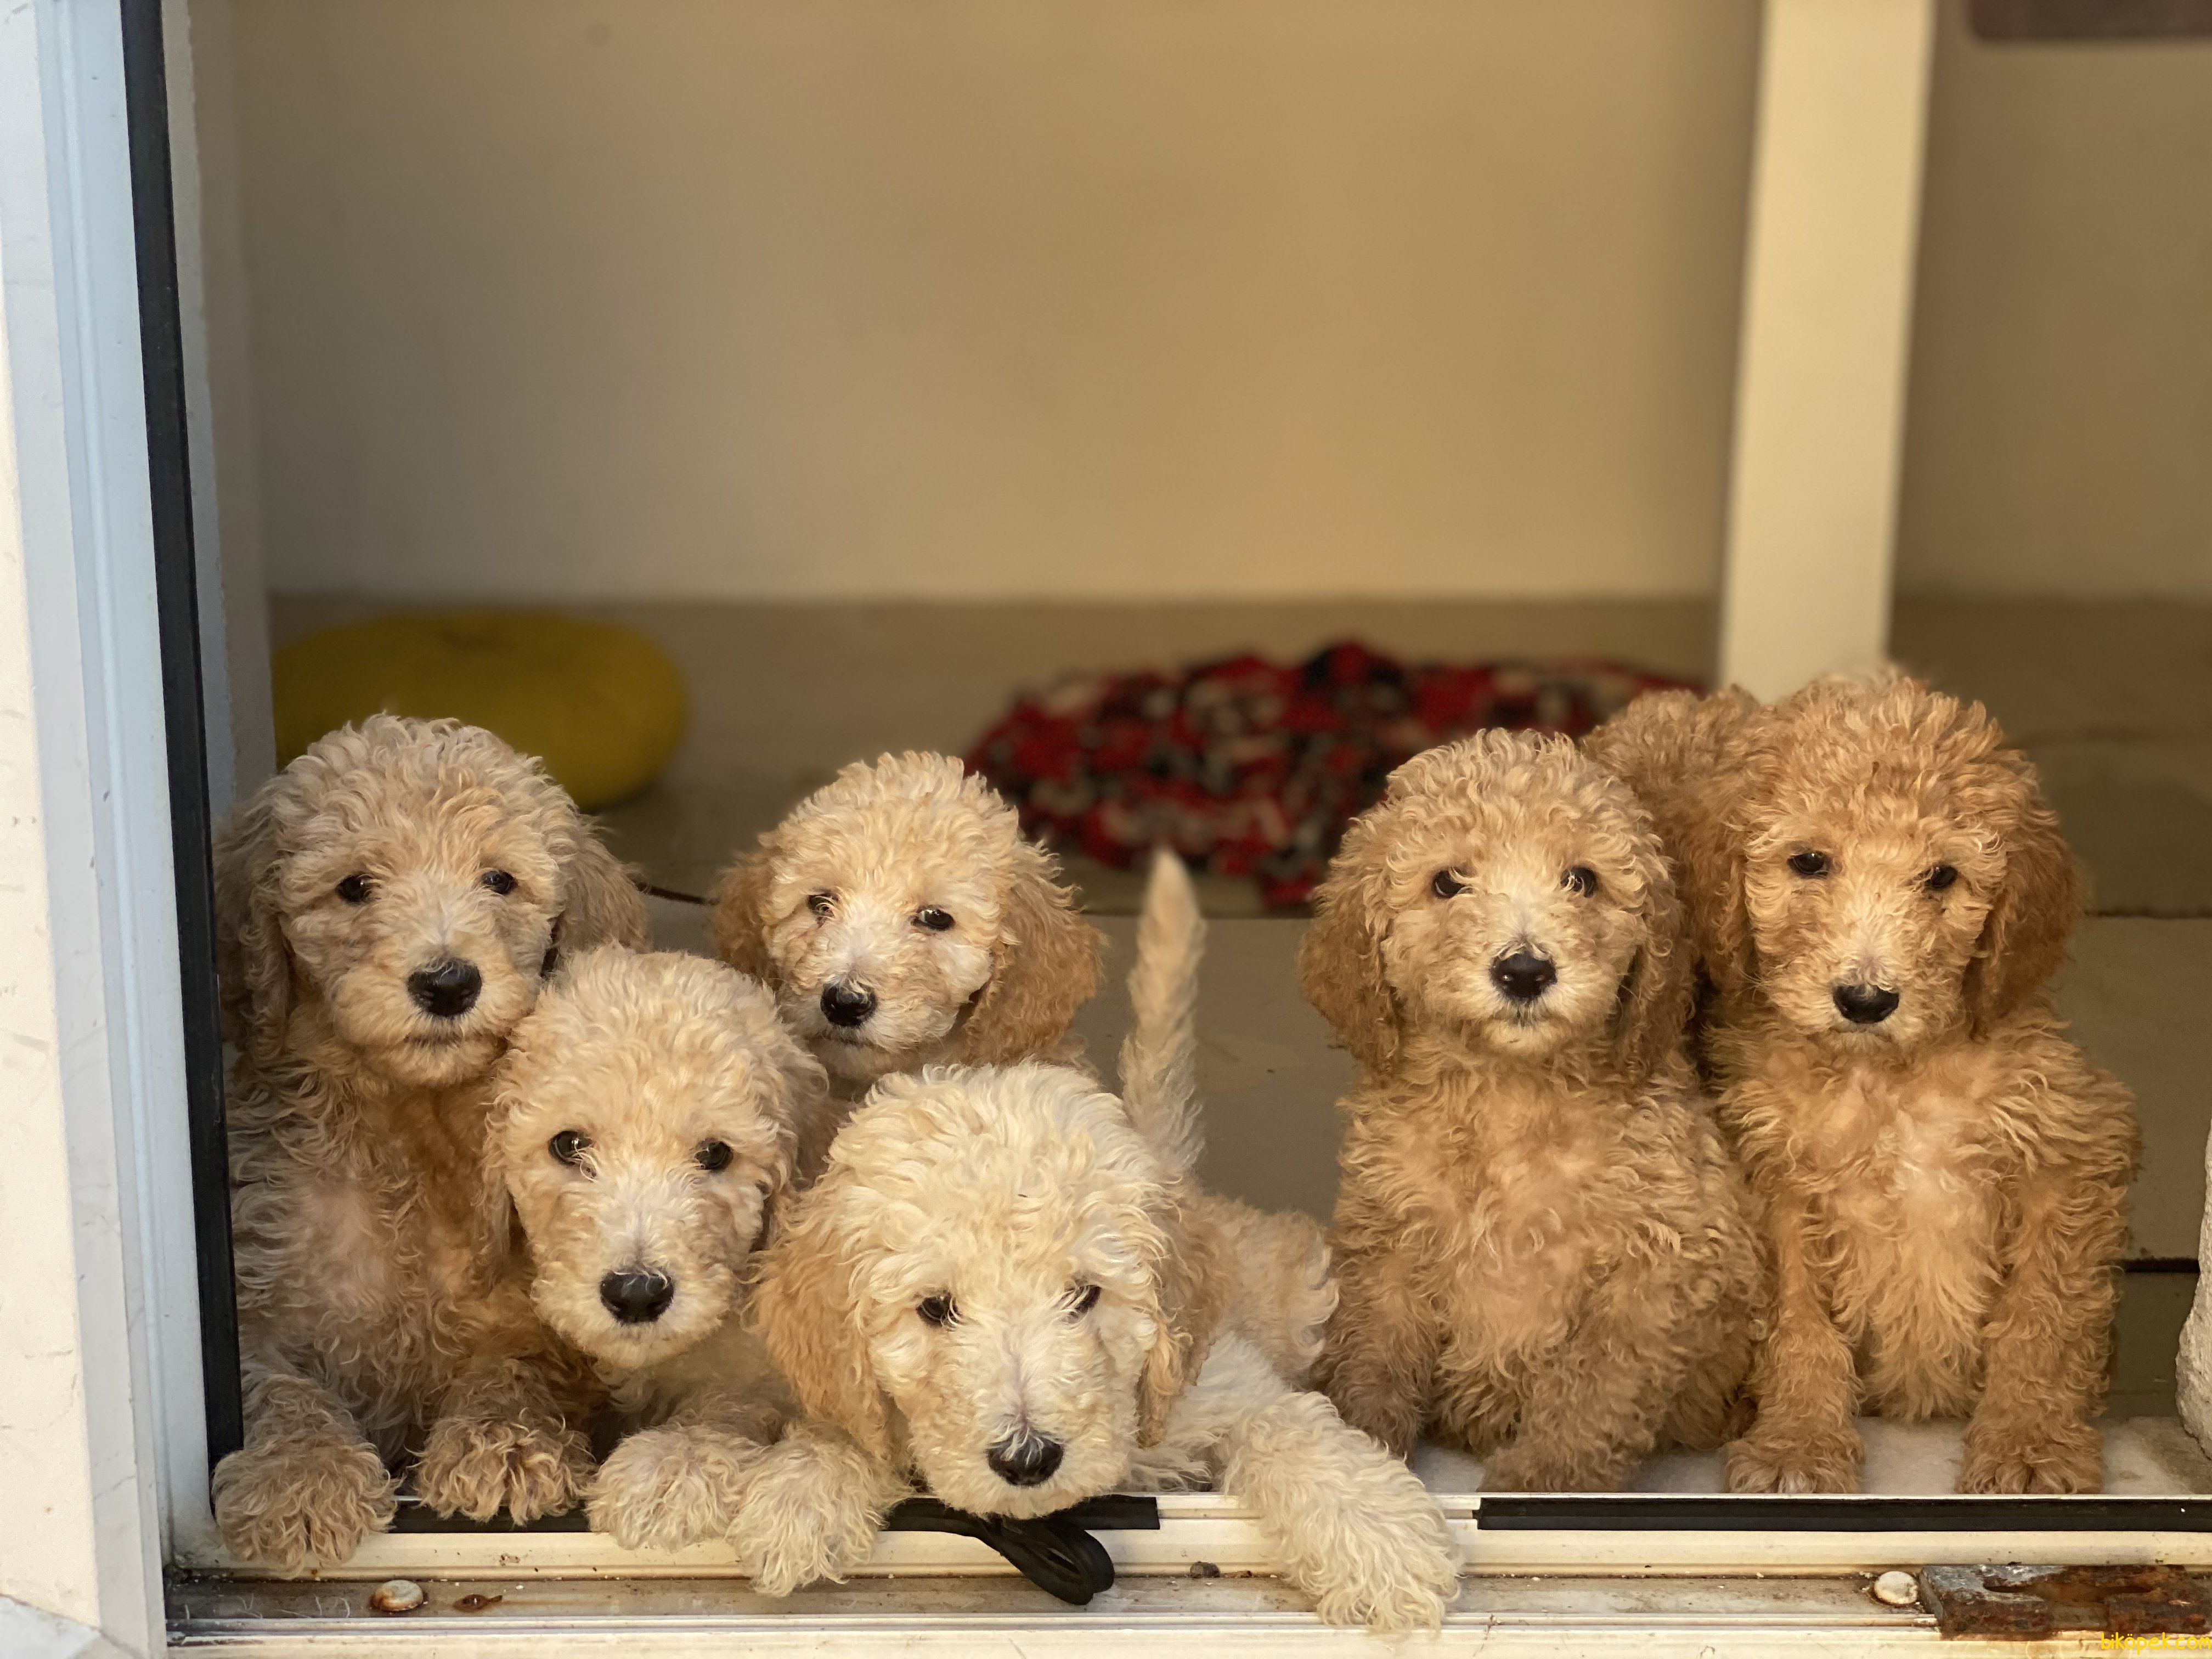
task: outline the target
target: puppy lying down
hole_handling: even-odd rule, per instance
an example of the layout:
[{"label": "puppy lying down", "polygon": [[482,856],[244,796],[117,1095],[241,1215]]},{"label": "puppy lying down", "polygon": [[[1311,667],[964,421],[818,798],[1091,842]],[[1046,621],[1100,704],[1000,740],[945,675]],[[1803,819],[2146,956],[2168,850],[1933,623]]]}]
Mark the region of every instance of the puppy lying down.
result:
[{"label": "puppy lying down", "polygon": [[1334,1301],[1318,1227],[1303,1218],[1265,1216],[1196,1187],[1193,1012],[1201,923],[1182,866],[1163,858],[1148,893],[1132,989],[1137,1023],[1123,1055],[1126,1105],[1080,1070],[1047,1064],[942,1067],[882,1080],[839,1134],[821,1181],[797,1200],[761,1261],[755,1310],[770,1350],[815,1421],[793,1431],[751,1484],[732,1536],[769,1594],[850,1571],[865,1560],[883,1510],[915,1484],[970,1512],[1035,1517],[1109,1491],[1213,1484],[1255,1509],[1286,1578],[1315,1597],[1323,1619],[1390,1628],[1436,1626],[1456,1584],[1454,1550],[1439,1508],[1409,1470],[1302,1386]]},{"label": "puppy lying down", "polygon": [[672,1549],[727,1532],[747,1480],[795,1407],[743,1322],[744,1268],[825,1109],[823,1069],[779,1024],[770,994],[731,969],[694,956],[606,949],[582,953],[542,994],[499,1073],[484,1176],[489,1232],[506,1240],[519,1219],[532,1304],[544,1324],[588,1357],[628,1435],[602,1465],[588,1494],[591,1522],[627,1547]]}]

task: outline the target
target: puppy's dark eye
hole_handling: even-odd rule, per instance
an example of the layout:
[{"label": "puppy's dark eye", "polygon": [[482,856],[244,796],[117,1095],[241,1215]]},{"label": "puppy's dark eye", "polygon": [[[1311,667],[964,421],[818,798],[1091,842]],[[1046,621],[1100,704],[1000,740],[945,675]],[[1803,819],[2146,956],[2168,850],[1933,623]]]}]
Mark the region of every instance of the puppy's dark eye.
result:
[{"label": "puppy's dark eye", "polygon": [[695,1152],[695,1160],[700,1169],[709,1173],[718,1173],[728,1168],[733,1158],[732,1150],[726,1143],[714,1139],[702,1143]]},{"label": "puppy's dark eye", "polygon": [[1832,866],[1826,854],[1816,851],[1804,851],[1791,855],[1787,861],[1790,869],[1802,878],[1814,878],[1827,875]]},{"label": "puppy's dark eye", "polygon": [[555,1134],[548,1143],[548,1151],[557,1161],[574,1166],[579,1164],[582,1154],[591,1145],[590,1139],[577,1130],[564,1130]]},{"label": "puppy's dark eye", "polygon": [[356,906],[366,903],[371,896],[371,884],[364,874],[356,873],[342,879],[335,888],[337,896],[349,904]]},{"label": "puppy's dark eye", "polygon": [[1431,884],[1432,892],[1440,898],[1449,899],[1467,890],[1466,885],[1449,868],[1437,872]]},{"label": "puppy's dark eye", "polygon": [[1929,891],[1942,892],[1954,884],[1958,878],[1958,872],[1954,867],[1946,864],[1938,864],[1924,878],[1924,885]]},{"label": "puppy's dark eye", "polygon": [[1069,1317],[1079,1318],[1091,1310],[1100,1299],[1102,1287],[1095,1284],[1081,1286],[1069,1309]]},{"label": "puppy's dark eye", "polygon": [[1562,877],[1561,885],[1568,890],[1578,895],[1586,896],[1595,895],[1598,890],[1599,884],[1596,873],[1588,866],[1577,866],[1568,869]]},{"label": "puppy's dark eye", "polygon": [[833,896],[825,890],[809,894],[806,902],[809,908],[817,917],[826,917],[830,915],[834,906]]},{"label": "puppy's dark eye", "polygon": [[951,929],[956,922],[951,915],[942,908],[928,907],[919,910],[913,919],[915,924],[929,931],[942,932]]},{"label": "puppy's dark eye", "polygon": [[480,878],[480,884],[500,896],[507,896],[514,891],[518,884],[515,878],[507,872],[495,869],[485,872]]},{"label": "puppy's dark eye", "polygon": [[935,1295],[924,1299],[917,1306],[916,1312],[923,1321],[933,1327],[942,1328],[952,1323],[957,1315],[957,1310],[951,1297],[943,1295]]}]

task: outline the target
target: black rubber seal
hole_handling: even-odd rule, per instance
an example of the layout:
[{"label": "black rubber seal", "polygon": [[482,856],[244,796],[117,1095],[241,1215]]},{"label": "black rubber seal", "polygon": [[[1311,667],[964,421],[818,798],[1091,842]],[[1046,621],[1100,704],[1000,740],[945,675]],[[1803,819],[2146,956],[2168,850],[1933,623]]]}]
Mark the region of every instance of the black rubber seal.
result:
[{"label": "black rubber seal", "polygon": [[151,517],[182,1000],[186,1103],[193,1192],[201,1355],[210,1464],[243,1444],[243,1420],[231,1243],[211,849],[213,828],[207,785],[207,747],[161,0],[120,0],[120,17],[149,469]]}]

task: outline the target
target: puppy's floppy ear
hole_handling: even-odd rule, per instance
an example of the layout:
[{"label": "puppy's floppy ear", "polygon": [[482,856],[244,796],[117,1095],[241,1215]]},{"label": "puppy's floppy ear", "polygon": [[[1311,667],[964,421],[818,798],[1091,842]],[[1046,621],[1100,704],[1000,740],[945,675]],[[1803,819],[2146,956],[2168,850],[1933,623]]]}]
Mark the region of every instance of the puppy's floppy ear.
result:
[{"label": "puppy's floppy ear", "polygon": [[637,951],[651,949],[650,927],[641,895],[624,867],[599,839],[588,821],[578,816],[573,827],[571,848],[562,863],[562,905],[557,944],[562,951],[579,951],[603,945],[617,945]]},{"label": "puppy's floppy ear", "polygon": [[830,1098],[826,1071],[811,1052],[778,1025],[770,1055],[780,1076],[781,1103],[790,1133],[788,1139],[789,1166],[780,1171],[775,1189],[769,1194],[772,1203],[796,1183],[811,1183],[822,1169],[838,1125],[836,1108]]},{"label": "puppy's floppy ear", "polygon": [[1011,855],[1010,882],[1003,902],[991,978],[963,1028],[959,1058],[969,1063],[1005,1063],[1045,1054],[1066,1034],[1076,1012],[1097,990],[1105,937],[1076,912],[1073,894],[1060,884],[1055,860],[1035,844],[1018,840]]},{"label": "puppy's floppy ear", "polygon": [[1584,740],[1584,751],[1626,781],[1650,810],[1668,855],[1673,858],[1691,946],[1717,988],[1731,996],[1746,989],[1755,971],[1755,950],[1747,908],[1744,845],[1759,813],[1776,719],[1739,687],[1701,697],[1689,690],[1644,694]]},{"label": "puppy's floppy ear", "polygon": [[712,947],[718,957],[732,967],[767,984],[773,984],[773,964],[766,945],[767,902],[772,876],[772,851],[765,848],[734,860],[719,876],[709,895]]},{"label": "puppy's floppy ear", "polygon": [[1642,918],[1646,935],[1624,980],[1615,1028],[1615,1062],[1623,1078],[1632,1085],[1641,1082],[1683,1045],[1695,997],[1695,953],[1686,935],[1686,922],[1677,893],[1661,860],[1655,856],[1646,877],[1646,895]]},{"label": "puppy's floppy ear", "polygon": [[283,928],[279,884],[281,854],[277,799],[292,784],[288,775],[278,775],[237,807],[216,839],[213,851],[216,919],[216,944],[224,1036],[238,1048],[265,1064],[280,1054],[293,997],[293,962]]},{"label": "puppy's floppy ear", "polygon": [[1370,1072],[1385,1073],[1395,1059],[1401,1039],[1401,1012],[1387,977],[1382,953],[1386,903],[1379,830],[1373,811],[1353,820],[1324,880],[1312,896],[1316,917],[1300,940],[1297,960],[1301,994],[1328,1022],[1342,1045]]},{"label": "puppy's floppy ear", "polygon": [[2008,753],[1996,757],[2011,773],[2008,792],[2014,796],[2014,827],[2004,839],[2005,866],[2002,886],[1989,913],[1966,974],[1965,993],[1973,1034],[1981,1037],[2045,984],[2063,963],[2082,905],[2079,867],[2060,830],[2057,815],[2045,799],[2026,760]]},{"label": "puppy's floppy ear", "polygon": [[1189,1225],[1182,1206],[1171,1197],[1152,1208],[1148,1214],[1161,1243],[1153,1267],[1155,1336],[1137,1382],[1139,1445],[1155,1445],[1164,1437],[1173,1404],[1201,1371],[1226,1302],[1227,1267],[1201,1229]]},{"label": "puppy's floppy ear", "polygon": [[886,1401],[876,1379],[860,1322],[860,1262],[849,1250],[867,1235],[864,1225],[848,1215],[849,1176],[834,1168],[787,1211],[777,1235],[757,1258],[758,1273],[750,1301],[751,1321],[808,1413],[842,1428],[869,1454],[887,1463],[893,1456]]}]

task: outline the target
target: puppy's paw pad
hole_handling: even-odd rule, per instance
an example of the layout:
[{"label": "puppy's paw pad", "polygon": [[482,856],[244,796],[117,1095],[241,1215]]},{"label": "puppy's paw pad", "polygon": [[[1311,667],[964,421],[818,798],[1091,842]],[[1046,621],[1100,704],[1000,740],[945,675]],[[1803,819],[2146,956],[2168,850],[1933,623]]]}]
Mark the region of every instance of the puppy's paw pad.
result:
[{"label": "puppy's paw pad", "polygon": [[2103,1490],[2104,1474],[2101,1436],[2088,1425],[2072,1425],[2054,1433],[2049,1430],[2008,1431],[1970,1426],[1956,1490],[1968,1494],[2051,1494],[2092,1493]]},{"label": "puppy's paw pad", "polygon": [[1728,1492],[1741,1493],[1851,1493],[1859,1490],[1863,1447],[1856,1436],[1819,1436],[1803,1439],[1762,1437],[1755,1433],[1726,1447],[1725,1482]]},{"label": "puppy's paw pad", "polygon": [[414,1476],[417,1492],[436,1512],[486,1522],[504,1508],[518,1524],[574,1508],[591,1480],[592,1469],[587,1441],[577,1431],[487,1419],[447,1418],[433,1425]]},{"label": "puppy's paw pad", "polygon": [[229,1454],[218,1465],[211,1482],[215,1516],[227,1547],[237,1557],[290,1575],[349,1559],[367,1534],[387,1528],[395,1515],[398,1484],[374,1449],[364,1443],[320,1435],[295,1435]]},{"label": "puppy's paw pad", "polygon": [[610,1534],[625,1548],[672,1551],[729,1533],[762,1449],[752,1442],[675,1429],[642,1431],[626,1438],[602,1465],[590,1491],[589,1517],[593,1529]]}]

